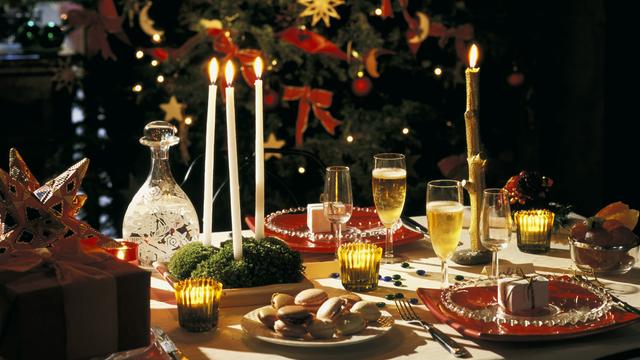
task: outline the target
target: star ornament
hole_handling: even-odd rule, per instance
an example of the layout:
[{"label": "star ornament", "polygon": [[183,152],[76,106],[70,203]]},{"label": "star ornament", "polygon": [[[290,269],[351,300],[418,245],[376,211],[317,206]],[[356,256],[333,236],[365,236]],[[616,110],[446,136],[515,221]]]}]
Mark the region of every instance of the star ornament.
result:
[{"label": "star ornament", "polygon": [[[264,149],[279,149],[283,148],[286,142],[284,140],[280,140],[276,138],[276,136],[273,132],[271,133],[270,133],[266,142],[264,142]],[[273,158],[280,159],[282,158],[282,154],[276,153],[266,153],[265,151],[264,157],[265,161],[273,157]]]},{"label": "star ornament", "polygon": [[184,104],[179,102],[175,96],[171,96],[169,102],[160,104],[160,107],[165,113],[164,121],[169,121],[174,119],[181,123],[183,122],[184,118],[183,112]]},{"label": "star ornament", "polygon": [[321,20],[323,21],[326,27],[330,27],[330,18],[341,19],[335,8],[340,5],[344,5],[345,0],[298,0],[299,4],[306,6],[306,8],[300,13],[299,17],[312,16],[312,26],[314,26]]}]

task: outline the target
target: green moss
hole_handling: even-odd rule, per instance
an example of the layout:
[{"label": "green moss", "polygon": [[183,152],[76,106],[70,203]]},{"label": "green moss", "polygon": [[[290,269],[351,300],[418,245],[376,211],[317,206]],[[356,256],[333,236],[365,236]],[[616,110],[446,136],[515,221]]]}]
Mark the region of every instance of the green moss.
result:
[{"label": "green moss", "polygon": [[174,253],[169,261],[168,268],[171,274],[179,280],[182,280],[190,277],[194,269],[203,261],[213,256],[219,249],[209,246],[204,246],[201,242],[195,241],[183,246]]},{"label": "green moss", "polygon": [[285,244],[276,238],[266,238],[260,241],[246,237],[243,241],[243,259],[239,261],[234,261],[232,242],[228,241],[224,242],[220,250],[213,256],[201,262],[191,274],[192,277],[211,277],[222,282],[225,288],[253,287],[271,284],[299,282],[302,278],[304,270],[300,253],[292,250]]}]

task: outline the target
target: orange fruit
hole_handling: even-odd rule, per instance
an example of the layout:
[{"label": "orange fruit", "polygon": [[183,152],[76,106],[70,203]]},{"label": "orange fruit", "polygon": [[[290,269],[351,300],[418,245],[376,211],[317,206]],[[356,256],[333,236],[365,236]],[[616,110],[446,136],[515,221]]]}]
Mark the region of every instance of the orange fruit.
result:
[{"label": "orange fruit", "polygon": [[621,202],[615,202],[606,206],[597,213],[596,216],[604,218],[606,220],[614,220],[618,221],[624,225],[627,229],[633,230],[636,226],[640,215],[639,211],[634,209],[630,209],[628,205]]}]

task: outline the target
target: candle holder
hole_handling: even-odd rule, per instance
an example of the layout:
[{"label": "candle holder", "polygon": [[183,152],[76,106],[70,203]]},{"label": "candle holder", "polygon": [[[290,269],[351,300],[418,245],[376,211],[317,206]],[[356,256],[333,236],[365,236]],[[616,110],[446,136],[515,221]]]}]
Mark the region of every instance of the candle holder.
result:
[{"label": "candle holder", "polygon": [[516,232],[517,236],[517,245],[520,250],[527,253],[544,253],[549,251],[551,235],[553,228],[555,214],[548,210],[522,210],[514,213],[514,222],[517,228]]},{"label": "candle holder", "polygon": [[382,252],[382,248],[374,244],[366,243],[348,243],[340,246],[337,251],[340,269],[342,285],[346,290],[351,291],[365,292],[377,289],[378,285],[378,277]]},{"label": "candle holder", "polygon": [[209,278],[200,278],[198,279],[188,279],[178,282],[174,286],[175,296],[178,309],[179,326],[187,330],[193,332],[205,332],[213,329],[217,326],[218,320],[218,311],[222,290],[222,283]]},{"label": "candle holder", "polygon": [[128,262],[138,266],[138,244],[133,242],[127,241],[119,241],[118,246],[112,247],[107,247],[103,249],[120,260]]}]

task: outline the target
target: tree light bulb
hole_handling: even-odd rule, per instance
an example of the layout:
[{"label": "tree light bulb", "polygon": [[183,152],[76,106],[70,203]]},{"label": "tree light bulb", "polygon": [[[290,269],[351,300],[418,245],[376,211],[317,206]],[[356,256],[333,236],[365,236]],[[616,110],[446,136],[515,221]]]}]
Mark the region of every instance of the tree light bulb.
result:
[{"label": "tree light bulb", "polygon": [[155,60],[155,59],[151,61],[151,66],[155,67],[159,65],[157,64],[159,64],[157,60]]},{"label": "tree light bulb", "polygon": [[380,8],[376,8],[374,11],[375,15],[380,16],[382,15],[382,9]]},{"label": "tree light bulb", "polygon": [[352,143],[354,141],[354,137],[350,135],[348,136],[347,136],[346,140],[348,141],[346,142]]},{"label": "tree light bulb", "polygon": [[402,133],[405,135],[407,135],[409,132],[409,128],[406,127],[402,129]]},{"label": "tree light bulb", "polygon": [[132,89],[132,91],[138,93],[142,91],[142,85],[140,84],[135,84]]},{"label": "tree light bulb", "polygon": [[163,75],[158,75],[156,79],[158,83],[163,83],[165,79]]},{"label": "tree light bulb", "polygon": [[298,169],[298,171],[300,174],[304,174],[306,171],[307,170],[303,167],[301,165]]},{"label": "tree light bulb", "polygon": [[144,54],[144,52],[140,50],[138,50],[137,52],[136,50],[135,56],[138,60],[139,59],[143,58]]},{"label": "tree light bulb", "polygon": [[364,76],[364,72],[360,70],[360,71],[357,72],[357,76],[358,78],[362,78]]},{"label": "tree light bulb", "polygon": [[152,41],[156,43],[157,43],[161,42],[162,38],[160,34],[156,33],[152,35]]},{"label": "tree light bulb", "polygon": [[193,121],[193,118],[190,116],[186,116],[188,117],[185,117],[184,121],[186,125],[191,125]]},{"label": "tree light bulb", "polygon": [[437,66],[434,70],[434,74],[437,76],[441,76],[443,71],[442,72],[442,68],[438,67]]}]

